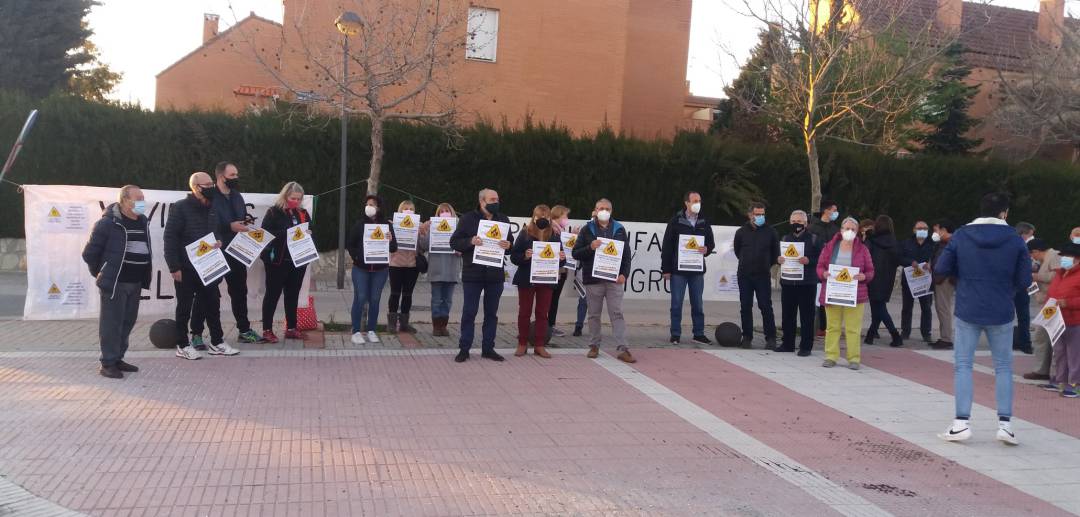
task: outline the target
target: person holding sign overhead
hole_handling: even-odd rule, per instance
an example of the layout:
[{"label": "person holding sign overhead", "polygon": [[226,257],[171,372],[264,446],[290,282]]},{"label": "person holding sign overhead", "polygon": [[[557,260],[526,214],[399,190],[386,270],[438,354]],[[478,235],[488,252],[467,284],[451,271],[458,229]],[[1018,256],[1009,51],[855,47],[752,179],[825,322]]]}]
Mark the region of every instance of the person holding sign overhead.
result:
[{"label": "person holding sign overhead", "polygon": [[[518,234],[511,250],[510,261],[518,267],[513,279],[513,285],[517,286],[519,302],[518,323],[518,344],[514,355],[519,357],[526,354],[531,334],[535,355],[545,358],[551,357],[545,349],[548,327],[548,314],[554,289],[558,282],[561,266],[565,261],[565,254],[561,249],[561,236],[553,230],[550,220],[550,208],[542,203],[533,209],[532,218]],[[530,321],[535,308],[535,323]]]},{"label": "person holding sign overhead", "polygon": [[[791,232],[782,237],[780,247],[781,251],[778,261],[782,269],[780,281],[781,289],[782,323],[783,337],[781,345],[773,350],[777,352],[795,352],[796,321],[800,338],[797,356],[805,357],[811,355],[815,336],[814,323],[816,313],[815,296],[818,284],[816,269],[822,243],[816,234],[810,231],[807,226],[807,214],[801,210],[794,210],[789,217]],[[798,268],[790,268],[793,263]],[[793,272],[785,275],[784,271]]]},{"label": "person holding sign overhead", "polygon": [[420,272],[417,266],[417,247],[419,235],[422,230],[419,215],[415,213],[415,206],[412,201],[406,200],[399,203],[398,212],[394,214],[394,235],[398,242],[398,249],[391,254],[389,270],[390,293],[388,303],[387,331],[391,333],[402,332],[415,333],[416,329],[409,324],[412,296]]},{"label": "person holding sign overhead", "polygon": [[379,343],[376,331],[382,288],[386,285],[391,254],[398,249],[392,226],[383,213],[383,201],[378,195],[367,195],[365,199],[364,215],[355,223],[350,233],[347,247],[353,261],[352,280],[354,291],[351,313],[352,336],[351,342],[358,345],[366,343],[363,331],[363,310],[367,307],[366,336],[368,342]]},{"label": "person holding sign overhead", "polygon": [[1062,397],[1073,398],[1078,397],[1077,388],[1080,383],[1080,270],[1076,266],[1076,261],[1080,256],[1080,244],[1070,243],[1064,246],[1060,253],[1060,266],[1049,287],[1048,297],[1056,301],[1056,307],[1064,321],[1065,330],[1054,345],[1053,360],[1055,367],[1050,387],[1060,389]]},{"label": "person holding sign overhead", "polygon": [[[225,341],[220,319],[220,297],[219,284],[224,275],[221,271],[207,272],[212,280],[204,283],[186,248],[198,242],[200,256],[215,251],[220,254],[221,242],[217,237],[217,217],[211,203],[211,197],[218,191],[208,173],[196,172],[189,177],[190,195],[170,206],[163,235],[165,260],[173,277],[177,303],[175,319],[177,328],[177,357],[189,360],[202,359],[202,353],[194,348],[188,341],[188,325],[192,317],[193,304],[198,303],[210,333],[211,342],[207,347],[208,354],[230,356],[240,353]],[[224,264],[224,271],[228,272],[228,265]]]},{"label": "person holding sign overhead", "polygon": [[573,258],[578,261],[582,270],[588,308],[588,322],[590,337],[590,348],[586,356],[594,359],[599,356],[599,346],[601,342],[601,313],[606,300],[614,338],[618,352],[617,359],[627,363],[637,362],[628,349],[625,333],[625,322],[622,310],[622,304],[626,279],[630,272],[631,262],[627,231],[620,223],[612,219],[612,202],[603,198],[594,203],[595,217],[582,227],[572,252]]},{"label": "person holding sign overhead", "polygon": [[[828,325],[825,340],[825,359],[822,366],[828,368],[836,367],[839,356],[839,343],[842,331],[844,332],[847,351],[848,368],[858,371],[861,363],[861,348],[860,335],[865,306],[869,300],[868,284],[875,276],[874,265],[867,246],[856,238],[860,222],[848,216],[842,223],[841,232],[825,245],[819,257],[816,270],[818,278],[827,285],[821,289],[818,303],[826,308]],[[852,283],[857,283],[850,297],[831,294],[834,286],[847,288]]]},{"label": "person holding sign overhead", "polygon": [[670,344],[679,344],[681,337],[682,308],[685,294],[689,290],[691,310],[693,342],[707,346],[712,343],[705,334],[705,324],[703,301],[705,267],[704,258],[715,251],[714,233],[706,218],[700,214],[701,208],[701,195],[693,190],[684,194],[684,208],[676,213],[666,226],[661,249],[661,270],[665,279],[669,282],[671,295],[670,312]]},{"label": "person holding sign overhead", "polygon": [[455,209],[449,203],[441,203],[436,209],[436,216],[423,223],[420,232],[418,244],[418,252],[427,254],[428,262],[427,278],[431,285],[431,308],[433,335],[442,337],[449,336],[448,325],[454,289],[459,280],[462,267],[461,254],[450,247],[449,242],[458,221]]},{"label": "person holding sign overhead", "polygon": [[[280,297],[284,292],[284,306],[286,322],[285,339],[303,339],[303,335],[297,330],[297,310],[299,296],[307,267],[306,263],[297,266],[287,244],[289,238],[288,229],[310,222],[311,218],[309,214],[301,205],[305,191],[297,182],[289,182],[284,185],[275,202],[266,212],[262,221],[262,231],[271,239],[261,255],[265,268],[265,291],[262,307],[262,339],[269,343],[275,343],[279,341],[273,330],[274,315]],[[305,230],[310,234],[310,228]]]},{"label": "person holding sign overhead", "polygon": [[503,357],[494,350],[497,327],[497,312],[504,285],[504,258],[511,248],[512,236],[508,218],[501,210],[498,193],[491,189],[484,189],[478,192],[478,206],[476,210],[463,214],[458,221],[458,226],[451,238],[451,247],[462,254],[463,260],[462,272],[463,302],[459,351],[454,361],[460,363],[468,359],[474,337],[476,316],[483,296],[482,357],[496,361],[504,361]]}]

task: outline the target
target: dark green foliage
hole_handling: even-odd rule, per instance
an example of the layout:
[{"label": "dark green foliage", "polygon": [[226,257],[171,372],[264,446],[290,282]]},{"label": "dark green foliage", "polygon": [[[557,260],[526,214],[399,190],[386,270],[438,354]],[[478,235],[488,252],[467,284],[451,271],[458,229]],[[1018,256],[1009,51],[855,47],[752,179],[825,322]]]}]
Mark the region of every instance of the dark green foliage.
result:
[{"label": "dark green foliage", "polygon": [[970,152],[982,144],[982,139],[965,138],[964,135],[979,124],[980,120],[969,116],[968,111],[973,99],[980,89],[978,85],[970,86],[964,82],[971,72],[971,68],[963,62],[963,46],[954,43],[942,55],[942,64],[935,72],[927,97],[918,110],[919,120],[933,128],[918,136],[917,140],[925,152],[933,154],[964,154]]},{"label": "dark green foliage", "polygon": [[76,73],[77,66],[91,63],[95,58],[91,46],[88,52],[85,43],[92,33],[82,21],[94,4],[94,0],[0,0],[0,89],[14,90],[37,97],[42,97],[54,91],[67,91],[72,75]]}]

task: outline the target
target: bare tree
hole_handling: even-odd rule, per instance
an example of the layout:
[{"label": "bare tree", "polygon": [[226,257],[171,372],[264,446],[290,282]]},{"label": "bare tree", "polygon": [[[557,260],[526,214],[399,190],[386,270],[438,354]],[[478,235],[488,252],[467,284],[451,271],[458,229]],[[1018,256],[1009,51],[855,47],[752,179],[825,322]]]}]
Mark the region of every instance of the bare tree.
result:
[{"label": "bare tree", "polygon": [[1002,105],[994,114],[998,126],[1021,141],[1030,152],[1028,158],[1035,155],[1047,145],[1067,145],[1071,147],[1071,163],[1080,162],[1080,24],[1069,23],[1059,28],[1062,37],[1060,45],[1050,45],[1037,40],[1032,43],[1026,69],[1013,75],[998,69],[999,86],[1005,95]]},{"label": "bare tree", "polygon": [[776,124],[797,131],[805,149],[811,184],[811,206],[818,206],[821,199],[821,176],[819,166],[818,143],[821,138],[832,138],[880,148],[897,148],[926,91],[928,73],[940,54],[956,39],[957,33],[934,29],[935,14],[913,0],[765,0],[761,2],[744,0],[745,13],[768,27],[770,37],[761,41],[774,46],[767,52],[771,60],[767,96],[736,96],[747,111],[760,113]]}]

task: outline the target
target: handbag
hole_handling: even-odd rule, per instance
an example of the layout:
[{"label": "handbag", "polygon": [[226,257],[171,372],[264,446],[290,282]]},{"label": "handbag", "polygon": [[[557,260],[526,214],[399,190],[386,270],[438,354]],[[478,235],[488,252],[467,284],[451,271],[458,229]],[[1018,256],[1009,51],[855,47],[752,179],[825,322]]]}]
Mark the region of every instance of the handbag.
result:
[{"label": "handbag", "polygon": [[314,298],[310,296],[308,298],[308,306],[304,308],[297,308],[297,324],[298,330],[305,331],[315,330],[319,327],[314,304]]},{"label": "handbag", "polygon": [[427,257],[420,253],[416,253],[416,266],[417,270],[421,273],[427,273],[429,268],[429,263]]}]

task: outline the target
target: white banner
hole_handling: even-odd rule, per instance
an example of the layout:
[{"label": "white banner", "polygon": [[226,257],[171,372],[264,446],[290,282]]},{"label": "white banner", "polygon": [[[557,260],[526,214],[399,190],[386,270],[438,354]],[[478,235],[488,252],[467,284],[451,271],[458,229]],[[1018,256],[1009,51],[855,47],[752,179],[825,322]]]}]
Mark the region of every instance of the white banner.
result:
[{"label": "white banner", "polygon": [[[100,304],[99,292],[81,256],[94,224],[100,219],[103,209],[117,200],[119,188],[57,185],[23,185],[27,264],[27,292],[23,319],[35,320],[97,318]],[[163,233],[169,205],[185,197],[188,192],[174,191],[143,190],[146,201],[154,268],[150,289],[143,291],[140,316],[172,316],[175,311],[174,286],[165,261]],[[265,286],[262,261],[257,259],[248,272],[248,299],[249,317],[259,319]],[[248,214],[254,218],[256,226],[260,226],[263,215],[276,198],[276,194],[244,194]],[[227,317],[230,305],[227,288],[222,287],[222,314]],[[303,284],[299,302],[301,307],[307,306],[308,284],[307,278]],[[313,209],[311,196],[306,196],[302,204],[310,213]]]}]

